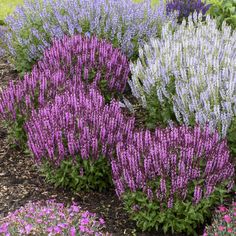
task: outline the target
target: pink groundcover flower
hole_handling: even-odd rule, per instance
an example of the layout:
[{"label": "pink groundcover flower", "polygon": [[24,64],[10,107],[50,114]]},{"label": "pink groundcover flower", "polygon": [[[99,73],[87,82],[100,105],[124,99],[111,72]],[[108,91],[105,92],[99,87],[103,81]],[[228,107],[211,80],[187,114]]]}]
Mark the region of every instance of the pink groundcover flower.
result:
[{"label": "pink groundcover flower", "polygon": [[224,235],[236,235],[236,221],[235,202],[233,202],[230,206],[226,207],[227,206],[219,206],[217,209],[212,222],[213,222],[212,225],[209,225],[205,228],[203,236],[207,236]]},{"label": "pink groundcover flower", "polygon": [[231,217],[229,215],[225,215],[224,218],[224,220],[228,223],[232,222],[231,221]]},{"label": "pink groundcover flower", "polygon": [[[30,202],[24,206],[14,212],[8,214],[8,216],[4,218],[0,221],[0,235],[8,236],[29,235],[67,235],[71,236],[82,235],[80,236],[95,235],[99,236],[106,235],[110,235],[110,234],[102,232],[104,228],[104,220],[101,218],[99,218],[94,214],[87,211],[83,211],[77,204],[73,202],[72,206],[67,206],[67,207],[60,203],[56,203],[55,200],[49,200],[45,202],[42,201],[34,203]],[[73,213],[73,216],[70,214]]]}]

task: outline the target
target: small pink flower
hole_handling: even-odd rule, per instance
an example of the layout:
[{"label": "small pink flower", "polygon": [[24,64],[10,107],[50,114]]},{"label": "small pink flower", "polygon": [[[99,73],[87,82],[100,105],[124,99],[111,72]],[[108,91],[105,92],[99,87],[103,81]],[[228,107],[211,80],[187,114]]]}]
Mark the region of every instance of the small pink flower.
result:
[{"label": "small pink flower", "polygon": [[224,218],[224,220],[228,223],[232,222],[231,221],[231,217],[229,215],[225,215]]},{"label": "small pink flower", "polygon": [[70,232],[70,236],[75,236],[76,234],[76,230],[74,226],[72,228],[71,226]]},{"label": "small pink flower", "polygon": [[100,218],[99,220],[100,224],[104,225],[105,223],[104,219]]},{"label": "small pink flower", "polygon": [[82,224],[81,226],[80,224],[79,229],[81,232],[85,232],[86,230],[86,226],[85,228]]},{"label": "small pink flower", "polygon": [[221,231],[224,231],[225,227],[224,226],[220,226],[217,228]]},{"label": "small pink flower", "polygon": [[33,226],[29,224],[25,226],[26,235],[27,233],[28,235],[31,231],[33,227],[31,227]]},{"label": "small pink flower", "polygon": [[233,231],[233,229],[232,228],[228,228],[227,232],[232,233]]},{"label": "small pink flower", "polygon": [[220,212],[224,212],[228,210],[225,206],[219,206],[219,208],[218,208]]},{"label": "small pink flower", "polygon": [[85,219],[82,219],[80,223],[82,224],[80,225],[87,225],[89,223],[89,219],[87,218],[83,218]]}]

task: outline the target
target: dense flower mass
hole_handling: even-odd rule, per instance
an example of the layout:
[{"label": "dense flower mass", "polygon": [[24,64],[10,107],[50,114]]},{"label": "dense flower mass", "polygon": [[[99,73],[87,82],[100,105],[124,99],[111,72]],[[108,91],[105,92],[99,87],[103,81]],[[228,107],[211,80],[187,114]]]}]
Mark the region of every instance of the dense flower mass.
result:
[{"label": "dense flower mass", "polygon": [[0,234],[5,236],[32,235],[68,235],[72,236],[81,235],[93,235],[100,236],[111,235],[107,233],[102,233],[105,223],[103,219],[98,217],[94,214],[87,211],[82,211],[81,207],[74,203],[69,207],[65,207],[63,203],[58,203],[54,200],[48,200],[45,202],[30,202],[24,206],[14,212],[8,214],[8,216],[4,218],[0,221]]},{"label": "dense flower mass", "polygon": [[228,236],[232,235],[236,235],[236,202],[233,202],[229,207],[223,206],[219,206],[215,213],[213,220],[211,225],[206,226],[203,236],[225,235],[229,235]]},{"label": "dense flower mass", "polygon": [[135,63],[131,63],[132,78],[129,82],[133,95],[142,102],[143,107],[147,107],[148,97],[154,89],[154,95],[151,99],[155,99],[161,104],[165,104],[166,100],[171,105],[176,117],[179,122],[192,125],[196,123],[203,125],[207,123],[213,128],[217,128],[224,137],[236,113],[236,58],[235,54],[236,50],[236,32],[231,33],[231,28],[225,25],[221,32],[217,28],[216,21],[207,16],[206,22],[199,21],[195,27],[197,16],[195,12],[194,19],[189,16],[188,25],[184,19],[180,27],[173,33],[167,24],[163,29],[161,39],[151,39],[150,43],[139,49],[140,59]]},{"label": "dense flower mass", "polygon": [[66,36],[63,39],[54,41],[52,48],[45,51],[43,59],[35,65],[31,73],[25,75],[23,80],[16,83],[11,82],[9,86],[0,95],[0,114],[3,118],[12,120],[16,118],[17,113],[25,116],[30,114],[33,108],[37,108],[42,106],[55,97],[57,93],[60,93],[66,90],[68,80],[75,82],[73,83],[81,84],[81,82],[105,89],[106,94],[114,92],[123,92],[125,88],[128,78],[130,72],[128,60],[118,49],[114,49],[111,44],[103,40],[99,41],[96,37],[82,37],[80,34],[71,38]]},{"label": "dense flower mass", "polygon": [[92,34],[102,38],[109,39],[115,46],[119,46],[123,52],[130,57],[137,56],[138,43],[142,44],[151,37],[155,37],[160,33],[161,25],[169,19],[175,22],[173,17],[166,16],[164,3],[156,7],[152,8],[149,0],[137,4],[130,0],[91,0],[74,0],[56,1],[46,0],[42,1],[36,0],[32,2],[30,1],[23,6],[18,8],[13,16],[9,17],[6,22],[10,30],[7,35],[5,42],[8,46],[8,50],[15,63],[19,70],[30,70],[27,64],[31,64],[41,57],[43,52],[50,44],[53,38],[62,38],[64,34],[71,35],[78,33]]},{"label": "dense flower mass", "polygon": [[198,14],[199,13],[201,12],[204,16],[208,10],[210,6],[209,3],[207,6],[206,1],[202,3],[202,0],[167,0],[166,8],[167,14],[169,14],[175,11],[178,11],[178,17],[179,21],[182,21],[183,18],[187,18],[190,14],[193,14],[196,10]]},{"label": "dense flower mass", "polygon": [[114,154],[116,144],[121,141],[131,139],[134,126],[134,119],[125,117],[122,113],[118,102],[113,101],[106,106],[103,98],[97,90],[92,88],[86,91],[79,86],[70,85],[68,90],[63,94],[56,97],[54,102],[44,107],[37,112],[34,112],[30,120],[26,123],[26,127],[28,138],[28,145],[35,157],[36,161],[40,162],[44,158],[52,162],[57,165],[64,159],[70,156],[74,158],[77,154],[83,159],[91,158],[96,159],[102,156],[111,158]]},{"label": "dense flower mass", "polygon": [[122,196],[127,191],[135,192],[140,190],[144,192],[149,200],[153,200],[167,205],[170,209],[177,200],[184,200],[191,201],[195,204],[208,197],[213,193],[216,187],[226,183],[229,191],[234,185],[234,167],[232,163],[231,165],[229,152],[226,141],[220,139],[218,132],[211,133],[209,127],[202,128],[196,125],[194,129],[185,126],[179,127],[169,127],[165,129],[157,128],[153,134],[149,130],[134,133],[132,141],[128,142],[120,142],[117,146],[117,160],[112,160],[112,165],[113,177],[118,196]]}]

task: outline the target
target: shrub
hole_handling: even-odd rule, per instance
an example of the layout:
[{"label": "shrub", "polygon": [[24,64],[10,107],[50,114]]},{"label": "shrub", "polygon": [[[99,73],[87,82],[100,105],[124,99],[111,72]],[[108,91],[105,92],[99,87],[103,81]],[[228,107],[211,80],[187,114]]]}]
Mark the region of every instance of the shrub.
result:
[{"label": "shrub", "polygon": [[206,226],[205,231],[203,236],[214,236],[212,235],[226,236],[235,235],[236,233],[236,202],[233,202],[229,207],[223,206],[223,205],[219,207],[215,213],[212,224],[208,226]]},{"label": "shrub", "polygon": [[113,101],[106,106],[102,96],[93,88],[89,89],[86,93],[83,88],[71,85],[68,90],[62,95],[56,96],[55,101],[40,109],[32,115],[31,119],[27,121],[25,126],[28,138],[28,145],[34,156],[37,163],[42,163],[45,159],[50,168],[46,168],[44,172],[50,182],[56,183],[57,186],[62,186],[71,188],[77,191],[81,189],[85,190],[92,189],[96,189],[103,190],[111,185],[111,175],[109,165],[109,160],[114,156],[116,143],[125,139],[129,140],[132,136],[132,132],[134,127],[134,119],[123,116],[118,102]]},{"label": "shrub", "polygon": [[208,0],[208,1],[210,4],[210,8],[208,12],[211,16],[217,20],[217,24],[221,29],[222,25],[223,21],[227,21],[225,22],[233,28],[231,29],[236,29],[236,0]]},{"label": "shrub", "polygon": [[206,0],[205,2],[203,2],[200,0],[168,0],[166,6],[166,8],[167,14],[177,11],[178,13],[178,21],[181,22],[182,22],[183,18],[188,18],[188,16],[193,14],[195,11],[199,14],[201,11],[202,15],[205,15],[208,10],[210,6],[206,4]]},{"label": "shrub", "polygon": [[95,37],[84,37],[78,35],[71,38],[65,36],[63,39],[54,41],[52,48],[45,51],[43,59],[34,66],[32,73],[25,75],[23,80],[16,83],[10,82],[9,87],[0,94],[0,116],[8,122],[13,129],[12,134],[15,139],[25,141],[25,135],[22,128],[25,121],[31,114],[32,110],[43,106],[57,95],[65,90],[67,85],[66,81],[70,80],[79,84],[83,83],[87,84],[91,83],[101,89],[106,99],[110,100],[112,96],[124,91],[128,78],[130,72],[128,60],[118,49],[114,49],[111,44],[104,40],[100,41]]},{"label": "shrub", "polygon": [[29,202],[24,206],[14,212],[8,214],[8,216],[2,219],[0,223],[0,231],[1,235],[9,235],[13,236],[24,235],[68,235],[72,236],[79,235],[97,235],[95,236],[111,235],[107,233],[101,233],[104,228],[104,220],[101,218],[99,218],[94,214],[87,211],[83,211],[75,202],[70,206],[66,207],[63,203],[58,203],[54,200],[46,200],[48,201]]},{"label": "shrub", "polygon": [[[167,23],[163,30],[161,39],[153,39],[142,48],[139,49],[140,59],[135,63],[131,63],[132,78],[129,82],[133,95],[138,98],[144,108],[148,108],[151,102],[158,103],[160,108],[168,106],[169,114],[167,118],[174,114],[177,121],[188,125],[193,125],[196,123],[203,125],[207,123],[213,128],[217,128],[224,137],[236,113],[236,89],[235,85],[236,71],[236,59],[235,55],[236,47],[236,32],[231,33],[230,27],[224,26],[222,32],[217,29],[216,21],[207,16],[206,22],[198,22],[197,27],[195,27],[194,23],[197,17],[195,12],[193,21],[190,16],[187,27],[185,19],[177,30],[173,34]],[[162,109],[155,112],[161,113]],[[164,122],[162,116],[160,122]],[[163,117],[167,116],[163,113]]]},{"label": "shrub", "polygon": [[175,23],[174,17],[167,17],[165,13],[165,7],[163,3],[159,7],[155,6],[152,10],[150,1],[145,1],[139,4],[134,3],[132,0],[123,0],[119,1],[113,0],[77,0],[53,1],[47,0],[43,1],[35,0],[36,1],[25,3],[23,7],[18,7],[14,14],[7,18],[6,22],[9,30],[5,40],[9,54],[18,71],[29,71],[34,63],[40,58],[43,52],[51,43],[54,37],[61,38],[64,34],[71,35],[79,33],[96,35],[100,38],[105,38],[112,42],[115,47],[120,47],[123,52],[127,54],[129,58],[137,58],[138,47],[138,43],[142,43],[151,37],[157,36],[160,32],[161,27],[164,22],[170,19]]},{"label": "shrub", "polygon": [[117,158],[111,161],[113,176],[113,180],[116,187],[116,193],[124,202],[125,208],[130,214],[132,219],[136,221],[138,227],[143,230],[150,230],[161,227],[165,232],[171,230],[178,233],[182,232],[193,235],[196,234],[195,230],[200,223],[203,223],[205,218],[209,216],[211,207],[223,200],[227,194],[226,192],[232,189],[234,182],[234,166],[230,162],[230,157],[226,140],[221,140],[218,132],[211,133],[208,125],[202,130],[199,125],[192,128],[186,126],[174,127],[175,126],[162,129],[157,128],[153,134],[149,130],[134,133],[132,141],[127,142],[121,142],[116,146]]}]

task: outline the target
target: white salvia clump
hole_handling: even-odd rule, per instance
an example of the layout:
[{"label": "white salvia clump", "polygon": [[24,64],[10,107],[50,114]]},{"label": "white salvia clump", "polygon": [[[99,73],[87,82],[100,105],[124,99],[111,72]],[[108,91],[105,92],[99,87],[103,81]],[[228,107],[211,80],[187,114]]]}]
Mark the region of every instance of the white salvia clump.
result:
[{"label": "white salvia clump", "polygon": [[[202,23],[201,19],[197,22],[195,14],[194,21],[190,16],[187,24],[185,20],[174,33],[167,23],[163,28],[161,39],[151,39],[149,43],[139,50],[140,57],[136,63],[131,63],[132,80],[129,82],[133,95],[141,101],[143,107],[146,107],[148,94],[155,89],[156,90],[157,98],[160,102],[167,100],[172,101],[173,107],[177,120],[181,123],[189,124],[193,120],[197,123],[203,124],[207,123],[213,128],[218,128],[224,137],[225,136],[233,118],[236,116],[236,31],[232,32],[230,27],[224,24],[221,32],[217,28],[216,21],[207,16],[206,21]],[[167,89],[174,77],[175,93],[171,94]]]}]

